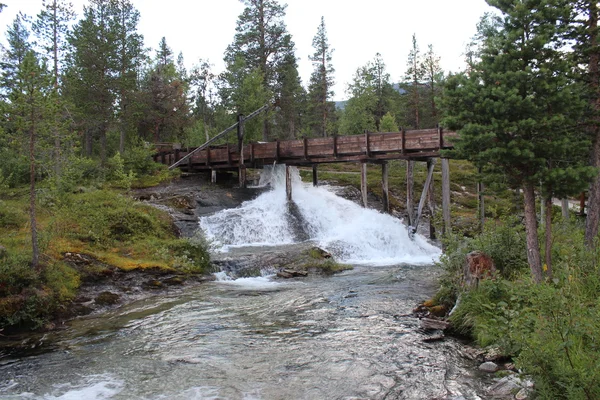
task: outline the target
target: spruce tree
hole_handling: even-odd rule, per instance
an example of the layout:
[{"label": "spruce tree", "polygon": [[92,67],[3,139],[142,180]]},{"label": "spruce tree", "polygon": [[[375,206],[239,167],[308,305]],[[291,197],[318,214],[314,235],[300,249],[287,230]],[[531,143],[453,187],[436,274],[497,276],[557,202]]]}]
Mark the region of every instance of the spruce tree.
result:
[{"label": "spruce tree", "polygon": [[421,86],[426,72],[423,64],[422,57],[415,34],[412,35],[412,47],[409,53],[407,63],[407,68],[404,79],[408,94],[408,105],[409,117],[408,119],[413,128],[418,129],[421,127]]},{"label": "spruce tree", "polygon": [[7,29],[6,36],[8,45],[4,52],[0,66],[2,69],[2,74],[1,87],[5,94],[16,87],[19,83],[19,71],[27,53],[32,50],[32,46],[29,40],[30,35],[30,31],[27,25],[28,19],[26,15],[18,13],[13,22]]},{"label": "spruce tree", "polygon": [[334,94],[332,88],[334,84],[334,80],[333,75],[335,71],[332,64],[332,50],[328,41],[324,17],[321,17],[321,22],[318,28],[317,33],[313,39],[312,45],[315,51],[310,58],[313,64],[313,71],[310,78],[308,95],[309,103],[309,116],[311,129],[314,133],[324,137],[327,136],[327,129],[329,120],[335,115],[335,104],[330,101]]},{"label": "spruce tree", "polygon": [[523,188],[528,259],[534,282],[541,282],[544,276],[539,248],[535,201],[535,188],[541,183],[545,197],[573,191],[584,184],[592,172],[577,158],[590,144],[578,131],[575,123],[581,104],[577,91],[569,77],[571,67],[565,54],[566,49],[561,38],[561,22],[568,11],[561,0],[488,0],[489,4],[497,8],[502,14],[495,29],[486,30],[479,55],[480,60],[473,63],[469,74],[460,74],[452,77],[447,84],[444,97],[444,127],[459,130],[460,138],[454,141],[456,154],[484,167],[488,173],[501,177],[513,187]]}]

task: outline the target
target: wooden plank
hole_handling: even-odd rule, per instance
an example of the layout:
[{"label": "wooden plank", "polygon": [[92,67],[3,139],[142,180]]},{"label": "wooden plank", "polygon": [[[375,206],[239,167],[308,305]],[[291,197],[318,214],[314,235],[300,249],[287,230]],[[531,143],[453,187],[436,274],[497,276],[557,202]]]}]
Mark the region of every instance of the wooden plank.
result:
[{"label": "wooden plank", "polygon": [[338,136],[336,135],[334,135],[333,138],[333,157],[337,159],[338,156],[337,147]]},{"label": "wooden plank", "polygon": [[442,171],[442,209],[444,224],[444,234],[449,234],[451,231],[450,208],[450,178],[449,161],[446,157],[441,159]]},{"label": "wooden plank", "polygon": [[318,186],[318,164],[313,164],[312,167],[312,178],[313,186],[316,187]]},{"label": "wooden plank", "polygon": [[368,207],[367,190],[367,164],[365,163],[361,163],[361,191],[363,207]]},{"label": "wooden plank", "polygon": [[276,141],[276,156],[275,158],[278,163],[280,162],[280,141],[278,138]]},{"label": "wooden plank", "polygon": [[384,162],[382,165],[382,194],[383,212],[390,214],[389,195],[389,185],[388,174],[389,170],[388,163]]},{"label": "wooden plank", "polygon": [[442,128],[438,126],[439,145],[439,149],[445,148],[444,147],[444,141],[443,132]]},{"label": "wooden plank", "polygon": [[371,156],[370,152],[369,139],[369,132],[365,130],[365,153],[367,157],[369,157]]},{"label": "wooden plank", "polygon": [[308,140],[305,136],[305,138],[303,138],[303,147],[304,159],[307,160],[308,160]]}]

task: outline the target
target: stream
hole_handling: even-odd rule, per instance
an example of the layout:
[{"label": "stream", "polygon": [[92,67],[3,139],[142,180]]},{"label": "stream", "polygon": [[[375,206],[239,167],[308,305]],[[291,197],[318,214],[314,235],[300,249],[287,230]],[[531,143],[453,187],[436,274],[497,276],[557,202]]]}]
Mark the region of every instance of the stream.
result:
[{"label": "stream", "polygon": [[353,265],[354,269],[331,276],[310,275],[305,278],[277,279],[266,264],[260,276],[240,278],[234,274],[216,273],[216,281],[171,294],[165,293],[129,304],[102,314],[75,319],[52,339],[52,344],[41,354],[0,358],[0,399],[446,399],[480,399],[485,389],[484,382],[474,363],[461,356],[461,343],[453,339],[432,343],[424,343],[425,334],[419,330],[419,320],[410,315],[414,306],[434,294],[439,270],[432,263],[441,253],[420,236],[411,242],[401,221],[372,210],[366,210],[336,195],[332,188],[313,188],[296,181],[294,188],[295,212],[287,209],[281,195],[280,174],[273,173],[270,179],[273,189],[236,209],[226,210],[201,218],[200,226],[212,243],[216,253],[234,254],[241,259],[261,250],[264,245],[284,247],[298,242],[300,236],[332,253],[336,259]]}]

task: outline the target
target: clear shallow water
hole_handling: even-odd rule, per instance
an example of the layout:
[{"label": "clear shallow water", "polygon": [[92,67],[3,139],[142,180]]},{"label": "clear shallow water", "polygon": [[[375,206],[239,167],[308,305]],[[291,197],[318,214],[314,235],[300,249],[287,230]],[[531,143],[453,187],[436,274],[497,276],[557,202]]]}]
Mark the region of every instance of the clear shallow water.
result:
[{"label": "clear shallow water", "polygon": [[67,331],[61,333],[52,352],[19,360],[0,368],[0,399],[310,399],[434,399],[462,395],[466,398],[476,398],[481,389],[475,369],[458,355],[459,344],[451,340],[432,344],[422,342],[423,335],[417,331],[418,320],[407,316],[416,302],[425,299],[435,288],[433,267],[408,265],[380,267],[360,265],[353,270],[329,278],[317,277],[300,280],[275,281],[267,277],[209,283],[190,290],[183,296],[161,296],[129,305],[100,317],[75,320]]}]

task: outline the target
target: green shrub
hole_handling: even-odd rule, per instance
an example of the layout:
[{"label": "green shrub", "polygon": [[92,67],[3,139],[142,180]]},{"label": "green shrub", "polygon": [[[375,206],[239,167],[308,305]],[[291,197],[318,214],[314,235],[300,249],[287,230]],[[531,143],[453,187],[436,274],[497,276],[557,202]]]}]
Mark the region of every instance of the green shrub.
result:
[{"label": "green shrub", "polygon": [[17,228],[23,225],[27,220],[26,215],[22,212],[18,212],[15,208],[10,206],[4,202],[0,200],[0,228]]},{"label": "green shrub", "polygon": [[208,246],[204,240],[199,236],[191,238],[178,239],[173,241],[168,245],[168,249],[173,255],[172,257],[173,267],[185,273],[202,273],[208,271],[210,264],[210,256],[208,252]]}]

